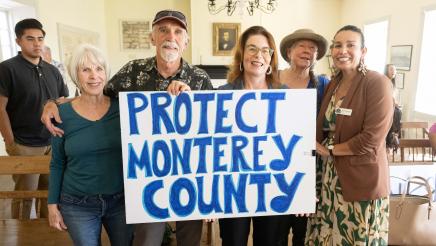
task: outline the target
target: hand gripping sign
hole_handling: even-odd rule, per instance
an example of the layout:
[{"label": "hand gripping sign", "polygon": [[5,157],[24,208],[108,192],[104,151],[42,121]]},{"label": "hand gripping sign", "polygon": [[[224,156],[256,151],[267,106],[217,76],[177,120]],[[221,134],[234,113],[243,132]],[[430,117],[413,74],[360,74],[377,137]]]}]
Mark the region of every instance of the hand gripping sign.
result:
[{"label": "hand gripping sign", "polygon": [[315,211],[315,157],[311,155],[315,145],[316,90],[277,90],[188,92],[173,96],[165,92],[120,92],[120,112],[122,136],[123,162],[127,223],[137,223],[188,220],[198,219],[274,215],[294,213],[310,213]]}]

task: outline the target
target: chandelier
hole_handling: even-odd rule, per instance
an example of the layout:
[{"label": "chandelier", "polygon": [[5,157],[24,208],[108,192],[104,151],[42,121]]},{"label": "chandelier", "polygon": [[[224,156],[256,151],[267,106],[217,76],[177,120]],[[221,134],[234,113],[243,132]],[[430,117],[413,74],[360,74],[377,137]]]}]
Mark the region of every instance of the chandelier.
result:
[{"label": "chandelier", "polygon": [[274,11],[277,4],[277,0],[268,0],[268,2],[264,4],[260,4],[261,0],[225,0],[228,2],[223,5],[219,7],[218,8],[215,2],[218,0],[208,0],[208,8],[210,13],[214,15],[220,12],[225,9],[227,9],[227,15],[230,16],[233,14],[237,6],[239,9],[239,14],[241,15],[243,14],[243,10],[246,4],[247,4],[246,8],[250,16],[252,16],[254,12],[255,9],[261,10],[262,12],[270,14]]}]

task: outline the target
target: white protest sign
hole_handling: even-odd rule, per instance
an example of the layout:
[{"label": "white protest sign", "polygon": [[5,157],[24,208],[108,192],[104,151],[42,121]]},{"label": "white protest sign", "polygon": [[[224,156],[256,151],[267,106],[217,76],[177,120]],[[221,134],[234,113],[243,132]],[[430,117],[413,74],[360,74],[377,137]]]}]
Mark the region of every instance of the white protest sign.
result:
[{"label": "white protest sign", "polygon": [[273,215],[295,213],[311,213],[315,211],[315,157],[311,155],[315,145],[316,90],[303,90],[203,91],[183,93],[175,97],[165,92],[123,92],[119,93],[122,137],[123,163],[127,223],[138,223],[189,220],[198,219]]}]

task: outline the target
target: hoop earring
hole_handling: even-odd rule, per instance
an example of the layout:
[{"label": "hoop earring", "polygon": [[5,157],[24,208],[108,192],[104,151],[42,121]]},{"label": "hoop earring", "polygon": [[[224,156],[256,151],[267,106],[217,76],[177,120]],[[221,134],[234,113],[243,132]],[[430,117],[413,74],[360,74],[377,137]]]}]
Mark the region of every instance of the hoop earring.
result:
[{"label": "hoop earring", "polygon": [[242,62],[241,62],[239,67],[241,72],[243,71]]},{"label": "hoop earring", "polygon": [[270,75],[272,72],[272,68],[270,64],[266,72],[267,75]]},{"label": "hoop earring", "polygon": [[365,64],[363,59],[361,59],[358,67],[358,71],[364,75],[362,76],[365,76],[367,72],[367,68]]}]

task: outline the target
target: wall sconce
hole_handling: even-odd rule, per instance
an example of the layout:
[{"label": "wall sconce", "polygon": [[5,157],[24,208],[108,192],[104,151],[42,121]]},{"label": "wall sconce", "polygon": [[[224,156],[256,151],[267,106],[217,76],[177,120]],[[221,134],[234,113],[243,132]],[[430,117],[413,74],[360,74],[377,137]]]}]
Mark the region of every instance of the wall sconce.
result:
[{"label": "wall sconce", "polygon": [[244,14],[243,13],[243,9],[247,3],[246,9],[251,17],[256,9],[263,11],[262,12],[270,14],[274,11],[277,4],[277,0],[268,0],[268,2],[264,4],[260,4],[261,0],[226,0],[227,2],[223,5],[219,7],[217,7],[216,0],[208,0],[208,8],[210,13],[214,15],[220,12],[225,9],[227,9],[227,15],[230,16],[235,12],[236,7],[240,8],[240,15]]}]

